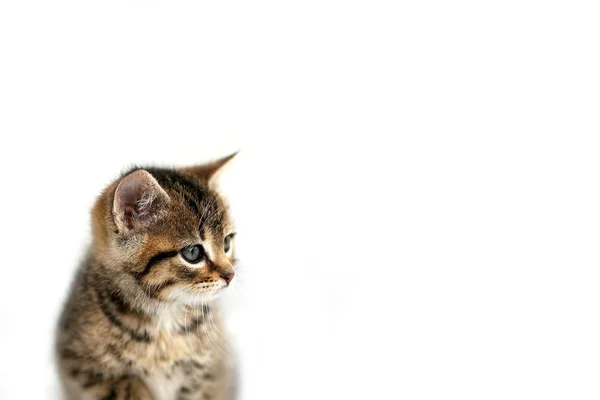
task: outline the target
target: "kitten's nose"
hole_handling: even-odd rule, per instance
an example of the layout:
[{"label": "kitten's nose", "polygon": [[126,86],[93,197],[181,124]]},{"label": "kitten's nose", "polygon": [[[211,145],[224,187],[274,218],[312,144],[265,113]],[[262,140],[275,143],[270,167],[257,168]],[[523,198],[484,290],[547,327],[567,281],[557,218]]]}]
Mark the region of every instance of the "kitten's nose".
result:
[{"label": "kitten's nose", "polygon": [[225,280],[228,285],[232,279],[233,279],[235,275],[236,274],[232,272],[230,273],[222,274],[221,277]]}]

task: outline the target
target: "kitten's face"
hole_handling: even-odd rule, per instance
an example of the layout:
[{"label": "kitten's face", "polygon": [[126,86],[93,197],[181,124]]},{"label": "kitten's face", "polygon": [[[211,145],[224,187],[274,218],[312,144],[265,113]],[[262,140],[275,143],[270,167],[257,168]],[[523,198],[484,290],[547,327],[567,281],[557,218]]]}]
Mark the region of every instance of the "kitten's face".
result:
[{"label": "kitten's face", "polygon": [[115,186],[111,209],[112,227],[108,233],[107,252],[111,259],[123,261],[124,272],[132,278],[132,284],[151,298],[167,302],[178,302],[188,304],[199,304],[217,296],[228,286],[234,277],[234,229],[227,205],[222,198],[211,186],[211,178],[222,164],[211,170],[206,166],[180,171],[153,168],[134,171],[124,176]]}]

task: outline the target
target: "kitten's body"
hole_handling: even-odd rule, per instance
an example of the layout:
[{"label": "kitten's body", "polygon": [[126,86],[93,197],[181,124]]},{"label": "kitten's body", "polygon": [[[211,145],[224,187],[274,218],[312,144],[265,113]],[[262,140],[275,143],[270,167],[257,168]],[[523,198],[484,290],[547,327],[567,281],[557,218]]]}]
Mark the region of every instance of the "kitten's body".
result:
[{"label": "kitten's body", "polygon": [[[176,172],[171,170],[135,170],[110,186],[97,201],[93,211],[93,242],[88,256],[79,270],[60,322],[57,338],[57,356],[65,394],[70,399],[153,399],[157,400],[186,399],[228,400],[234,398],[234,370],[217,303],[211,299],[227,286],[233,277],[233,251],[223,244],[232,230],[226,204],[210,186],[215,172],[228,160],[224,159],[210,165]],[[188,262],[179,249],[199,246],[205,254],[201,261]]]}]

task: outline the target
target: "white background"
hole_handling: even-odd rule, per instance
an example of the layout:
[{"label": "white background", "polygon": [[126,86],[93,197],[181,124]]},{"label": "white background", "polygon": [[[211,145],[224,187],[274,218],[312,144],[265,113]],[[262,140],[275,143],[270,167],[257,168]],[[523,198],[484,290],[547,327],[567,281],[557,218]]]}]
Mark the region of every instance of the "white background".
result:
[{"label": "white background", "polygon": [[600,14],[596,1],[319,1],[3,0],[0,4],[0,161],[1,165],[0,350],[0,399],[56,398],[57,387],[51,356],[52,330],[74,270],[89,238],[89,208],[101,189],[131,164],[186,165],[242,150],[222,181],[238,222],[238,250],[242,260],[234,291],[227,295],[230,326],[241,356],[243,399],[597,399],[600,395],[599,149],[600,73]]}]

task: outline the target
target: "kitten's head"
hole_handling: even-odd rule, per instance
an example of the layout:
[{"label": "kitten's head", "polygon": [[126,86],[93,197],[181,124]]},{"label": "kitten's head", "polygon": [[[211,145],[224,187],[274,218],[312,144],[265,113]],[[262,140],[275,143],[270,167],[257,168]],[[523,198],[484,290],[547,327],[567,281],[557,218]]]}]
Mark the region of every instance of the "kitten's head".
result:
[{"label": "kitten's head", "polygon": [[93,212],[93,252],[95,257],[127,286],[129,292],[141,291],[153,299],[170,302],[175,301],[189,304],[212,299],[229,285],[234,276],[234,230],[227,204],[215,188],[217,175],[235,154],[208,164],[182,169],[138,168],[131,170],[107,188],[96,203]]}]

